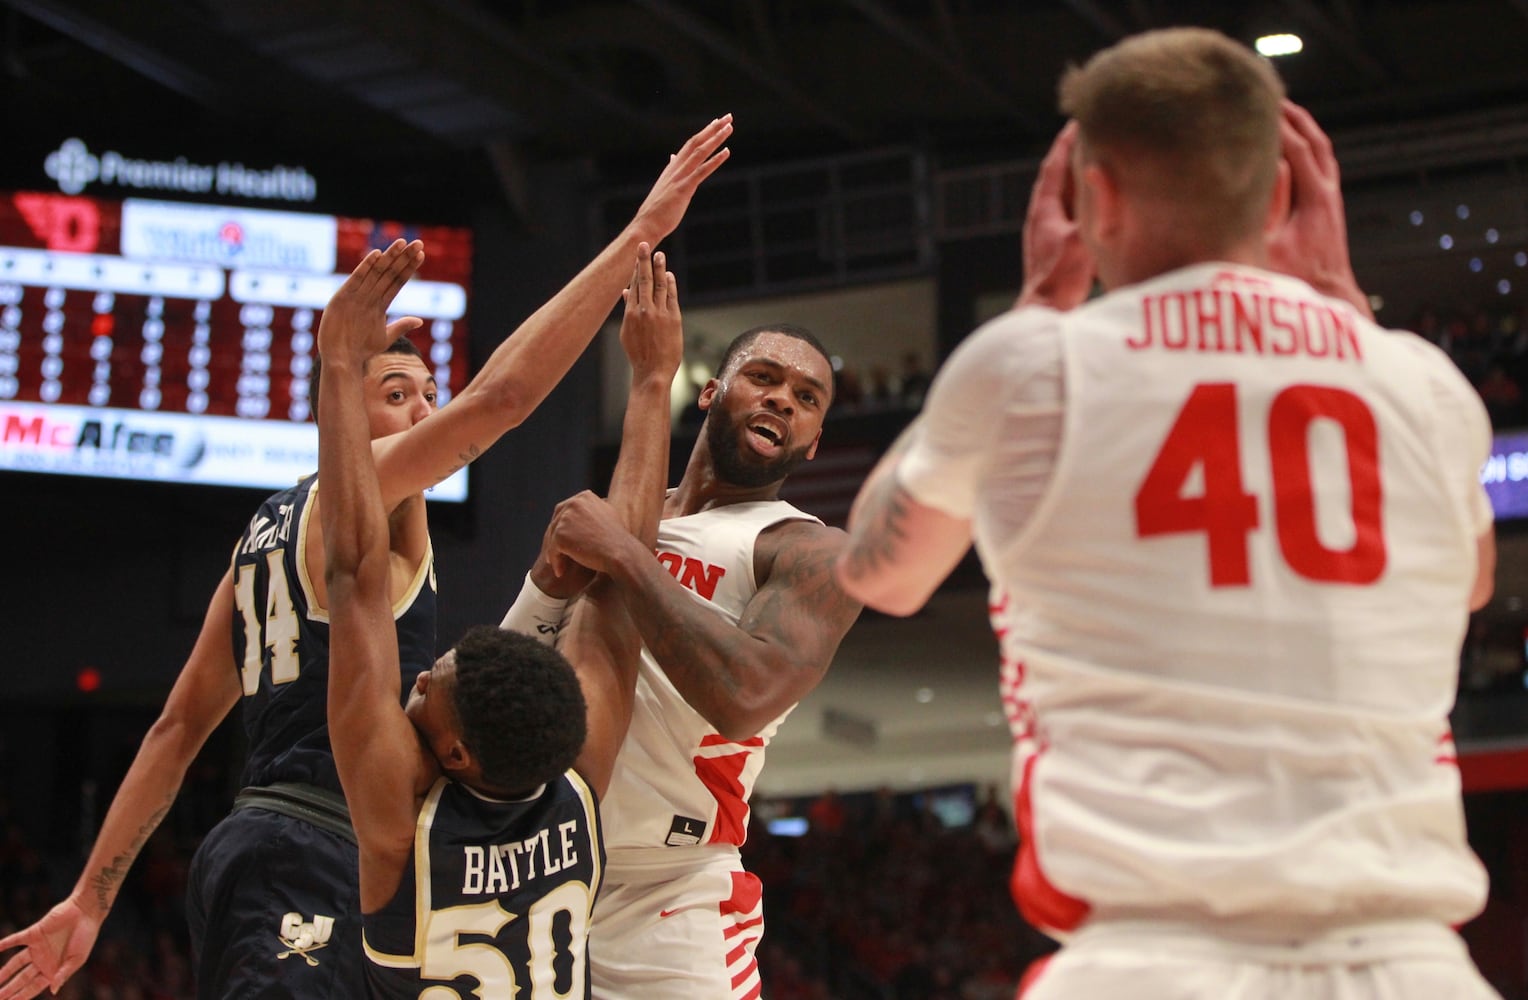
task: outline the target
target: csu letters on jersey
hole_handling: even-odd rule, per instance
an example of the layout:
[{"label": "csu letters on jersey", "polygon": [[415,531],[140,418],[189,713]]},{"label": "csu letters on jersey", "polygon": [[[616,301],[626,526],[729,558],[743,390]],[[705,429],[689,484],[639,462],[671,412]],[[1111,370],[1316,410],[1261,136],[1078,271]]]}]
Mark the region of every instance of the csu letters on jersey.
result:
[{"label": "csu letters on jersey", "polygon": [[713,599],[718,584],[726,572],[725,567],[706,563],[698,559],[667,551],[656,551],[657,558],[680,584],[709,601]]}]

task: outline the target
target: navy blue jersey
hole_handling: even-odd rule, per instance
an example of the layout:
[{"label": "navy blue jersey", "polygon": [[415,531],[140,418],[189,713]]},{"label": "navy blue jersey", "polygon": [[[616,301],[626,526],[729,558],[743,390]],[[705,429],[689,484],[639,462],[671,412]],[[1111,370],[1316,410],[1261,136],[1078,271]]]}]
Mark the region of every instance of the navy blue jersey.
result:
[{"label": "navy blue jersey", "polygon": [[[341,793],[327,729],[327,695],[329,627],[327,610],[318,606],[304,560],[307,533],[315,508],[316,476],[310,476],[265,500],[249,523],[233,556],[235,603],[232,640],[235,661],[241,668],[243,687],[243,718],[249,746],[243,785],[267,785],[277,781],[301,782]],[[432,553],[428,552],[408,590],[394,608],[401,665],[400,694],[419,672],[430,668],[435,658],[436,599]]]},{"label": "navy blue jersey", "polygon": [[485,799],[462,784],[442,778],[432,787],[418,815],[413,851],[393,900],[362,919],[368,981],[372,998],[417,1000],[428,988],[431,997],[589,998],[586,951],[588,924],[604,867],[604,853],[595,795],[572,770],[528,799],[510,802]]}]

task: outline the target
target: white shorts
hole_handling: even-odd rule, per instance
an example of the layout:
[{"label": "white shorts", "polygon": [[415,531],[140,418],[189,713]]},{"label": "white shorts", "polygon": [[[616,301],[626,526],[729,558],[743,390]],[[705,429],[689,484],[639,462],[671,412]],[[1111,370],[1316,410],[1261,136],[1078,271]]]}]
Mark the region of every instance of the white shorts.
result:
[{"label": "white shorts", "polygon": [[[704,858],[699,867],[677,869],[671,864],[647,869],[613,860],[608,864],[590,928],[589,965],[594,1000],[756,1000],[762,989],[755,954],[763,929],[762,894],[759,879],[743,870],[735,851]],[[673,849],[659,849],[659,854],[672,858]]]},{"label": "white shorts", "polygon": [[1343,929],[1295,944],[1235,941],[1209,935],[1201,929],[1141,922],[1121,922],[1084,926],[1028,983],[1021,1000],[1130,997],[1134,1000],[1358,1000],[1502,1000],[1476,970],[1461,939],[1445,926],[1421,922],[1398,922]]}]

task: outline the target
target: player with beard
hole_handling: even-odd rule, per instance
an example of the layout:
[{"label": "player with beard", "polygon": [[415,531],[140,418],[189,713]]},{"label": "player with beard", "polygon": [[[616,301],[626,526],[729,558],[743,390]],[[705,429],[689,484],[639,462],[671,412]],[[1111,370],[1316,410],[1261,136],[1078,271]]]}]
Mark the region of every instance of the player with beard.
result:
[{"label": "player with beard", "polygon": [[773,325],[748,330],[733,341],[697,403],[707,416],[681,480],[667,495],[658,534],[657,558],[602,506],[573,530],[556,530],[504,625],[552,634],[571,572],[556,577],[550,568],[570,560],[611,578],[644,641],[633,718],[602,808],[609,857],[591,932],[590,959],[595,996],[671,1000],[757,997],[761,989],[754,952],[762,931],[761,882],[742,867],[738,851],[747,831],[748,801],[769,741],[784,717],[819,682],[861,607],[838,587],[831,571],[846,535],[777,498],[786,476],[815,453],[832,393],[832,365],[817,338],[799,326]]}]

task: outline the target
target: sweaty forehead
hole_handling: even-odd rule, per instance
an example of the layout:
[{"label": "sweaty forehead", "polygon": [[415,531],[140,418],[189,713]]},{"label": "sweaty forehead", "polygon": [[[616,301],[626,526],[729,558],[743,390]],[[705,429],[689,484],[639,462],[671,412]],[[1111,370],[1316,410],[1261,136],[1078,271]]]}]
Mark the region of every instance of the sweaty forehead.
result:
[{"label": "sweaty forehead", "polygon": [[734,369],[755,361],[771,362],[787,368],[799,371],[820,381],[831,379],[831,366],[819,351],[806,341],[785,334],[768,332],[759,335],[744,347],[734,365]]}]

